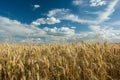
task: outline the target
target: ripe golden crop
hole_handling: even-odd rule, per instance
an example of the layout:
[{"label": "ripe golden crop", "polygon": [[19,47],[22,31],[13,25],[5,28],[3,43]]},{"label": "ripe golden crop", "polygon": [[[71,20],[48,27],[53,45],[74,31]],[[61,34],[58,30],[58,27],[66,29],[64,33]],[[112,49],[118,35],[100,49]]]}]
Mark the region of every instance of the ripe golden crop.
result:
[{"label": "ripe golden crop", "polygon": [[0,46],[0,80],[119,80],[120,78],[120,44],[110,43],[86,43],[82,42],[84,43],[79,43],[59,44],[39,45],[11,44],[7,44],[1,43]]}]

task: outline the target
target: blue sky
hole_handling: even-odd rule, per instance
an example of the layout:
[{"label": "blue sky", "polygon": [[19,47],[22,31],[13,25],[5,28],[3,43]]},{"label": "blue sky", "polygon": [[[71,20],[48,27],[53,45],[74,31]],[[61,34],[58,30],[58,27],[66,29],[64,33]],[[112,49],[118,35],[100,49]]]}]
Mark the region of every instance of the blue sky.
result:
[{"label": "blue sky", "polygon": [[98,39],[97,35],[98,36],[103,40],[107,40],[113,42],[119,42],[120,40],[120,14],[120,1],[118,0],[1,0],[0,3],[0,41],[13,41],[23,43],[21,42],[41,43],[57,42],[64,41],[80,40],[89,41],[97,41]]}]

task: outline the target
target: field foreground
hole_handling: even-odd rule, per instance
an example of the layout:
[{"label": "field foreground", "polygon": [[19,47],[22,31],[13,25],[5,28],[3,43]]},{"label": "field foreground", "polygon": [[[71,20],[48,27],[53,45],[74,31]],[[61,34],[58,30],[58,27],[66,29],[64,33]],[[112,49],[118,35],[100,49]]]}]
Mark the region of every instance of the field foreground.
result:
[{"label": "field foreground", "polygon": [[31,45],[13,44],[9,44],[1,43],[0,46],[0,80],[120,80],[120,44],[104,43],[86,43],[82,42],[84,43],[78,43],[62,44],[58,44],[40,45],[41,46],[35,45]]}]

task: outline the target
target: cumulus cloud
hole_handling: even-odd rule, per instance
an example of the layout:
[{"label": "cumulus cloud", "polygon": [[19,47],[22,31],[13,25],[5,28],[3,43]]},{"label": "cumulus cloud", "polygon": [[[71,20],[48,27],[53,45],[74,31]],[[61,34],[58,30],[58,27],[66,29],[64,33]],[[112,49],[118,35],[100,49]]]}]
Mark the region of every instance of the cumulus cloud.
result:
[{"label": "cumulus cloud", "polygon": [[40,8],[40,5],[36,4],[34,5],[34,9]]},{"label": "cumulus cloud", "polygon": [[[107,21],[105,20],[109,20],[111,15],[112,15],[115,10],[115,6],[117,5],[118,1],[119,0],[115,0],[110,2],[109,3],[106,8],[102,11],[95,12],[91,12],[96,15],[98,16],[94,19],[84,19],[79,17],[79,16],[72,13],[71,12],[69,9],[63,9],[65,8],[61,9],[54,9],[49,11],[47,15],[47,16],[51,17],[55,17],[61,20],[67,20],[75,22],[82,23],[91,24],[89,25],[94,24],[102,24],[100,23]],[[100,3],[105,1],[102,0],[91,0],[91,2],[96,2],[100,4]]]},{"label": "cumulus cloud", "polygon": [[66,27],[56,28],[58,27],[50,28],[46,27],[42,30],[47,31],[45,32],[49,34],[49,35],[62,36],[67,36],[74,35],[75,34],[75,30],[73,29],[68,28],[70,27]]},{"label": "cumulus cloud", "polygon": [[[20,22],[16,20],[12,20],[8,18],[0,16],[0,40],[4,40],[3,41],[7,40],[9,41],[8,39],[9,35],[15,37],[13,36],[18,36],[13,39],[20,41],[18,42],[29,42],[36,43],[34,42],[39,43],[39,42],[41,43],[49,41],[55,41],[57,37],[57,40],[61,40],[61,38],[66,38],[70,39],[70,35],[71,36],[75,34],[75,30],[68,27],[64,27],[58,28],[57,27],[51,28],[46,27],[42,29],[34,26],[30,24],[23,24]],[[46,19],[46,22],[50,24],[54,24],[48,19]],[[54,22],[54,17],[53,20]],[[40,22],[43,23],[45,22]]]},{"label": "cumulus cloud", "polygon": [[32,22],[33,27],[34,26],[38,26],[42,24],[46,24],[46,19],[44,18],[40,18]]},{"label": "cumulus cloud", "polygon": [[112,27],[108,26],[101,26],[95,25],[91,25],[90,28],[92,30],[96,33],[96,36],[98,33],[99,36],[103,41],[106,40],[113,42],[114,40],[114,42],[120,40],[120,30],[117,30]]},{"label": "cumulus cloud", "polygon": [[66,15],[70,13],[70,9],[67,9],[64,8],[60,9],[54,9],[49,11],[47,15],[49,17],[59,17],[60,18],[62,16]]},{"label": "cumulus cloud", "polygon": [[[115,10],[115,6],[117,5],[118,1],[119,0],[114,0],[113,2],[112,0],[104,10],[97,13],[95,13],[99,15],[98,16],[96,20],[97,20],[98,24],[90,26],[89,28],[92,30],[94,31],[92,32],[98,33],[101,38],[101,39],[106,40],[113,42],[116,42],[120,40],[120,31],[117,27],[117,30],[115,29],[116,25],[119,25],[119,22],[113,22],[110,24],[111,23],[106,23],[105,21],[110,19],[110,17],[113,13]],[[105,26],[106,25],[108,26]]]},{"label": "cumulus cloud", "polygon": [[[69,9],[61,8],[63,9],[54,9],[49,11],[47,15],[49,17],[53,17],[57,19],[60,19],[56,21],[59,22],[59,20],[66,20],[74,22],[82,23],[89,24],[97,24],[98,22],[98,20],[97,20],[83,19],[79,17],[79,16],[72,13],[71,14],[71,10]],[[39,25],[39,23],[34,23],[37,24]]]},{"label": "cumulus cloud", "polygon": [[48,18],[44,19],[46,18],[40,18],[35,21],[33,21],[31,25],[36,26],[40,26],[42,24],[54,24],[62,22],[58,19],[54,17],[52,17]]},{"label": "cumulus cloud", "polygon": [[60,23],[60,20],[54,17],[49,17],[51,18],[47,18],[46,21],[47,24],[53,24]]},{"label": "cumulus cloud", "polygon": [[70,27],[73,29],[76,29],[76,27],[74,26]]},{"label": "cumulus cloud", "polygon": [[82,23],[93,24],[97,23],[95,19],[95,22],[94,20],[84,19],[80,18],[79,16],[72,13],[71,13],[69,9],[63,9],[65,8],[61,9],[54,9],[49,11],[47,15],[49,17],[56,17],[58,19],[62,20],[66,20],[74,22]]},{"label": "cumulus cloud", "polygon": [[73,5],[78,6],[79,6],[85,2],[82,0],[73,0],[72,3]]},{"label": "cumulus cloud", "polygon": [[100,26],[96,25],[93,25],[89,26],[90,29],[97,32],[98,31],[100,31]]},{"label": "cumulus cloud", "polygon": [[80,23],[88,23],[86,24],[90,23],[91,24],[96,23],[96,21],[84,19],[81,19],[79,16],[72,13],[71,13],[69,9],[63,9],[65,8],[61,9],[56,9],[50,10],[48,14],[46,15],[49,17],[56,17],[58,19],[63,20],[67,20]]},{"label": "cumulus cloud", "polygon": [[79,18],[79,16],[73,14],[70,14],[66,15],[61,19],[68,20],[75,22],[82,23],[93,24],[97,22],[92,20],[87,19],[89,20],[85,19]]},{"label": "cumulus cloud", "polygon": [[93,7],[106,5],[106,1],[104,0],[90,0],[90,6]]},{"label": "cumulus cloud", "polygon": [[42,42],[42,39],[40,38],[31,38],[27,39],[24,39],[19,42],[24,43],[34,44],[38,44]]},{"label": "cumulus cloud", "polygon": [[23,38],[32,37],[30,38],[34,37],[35,38],[43,36],[43,34],[47,34],[41,29],[36,27],[34,27],[28,24],[24,24],[16,20],[12,20],[6,17],[4,17],[0,16],[0,32],[1,36],[0,34],[0,40],[3,40],[4,41],[8,39],[10,37],[8,36],[16,37],[14,36],[19,37],[20,37],[20,39],[14,38],[15,39],[19,41],[20,40]]},{"label": "cumulus cloud", "polygon": [[116,5],[117,7],[118,0],[113,0],[112,2],[111,0],[105,9],[100,11],[94,12],[84,11],[88,14],[98,15],[97,16],[97,18],[92,22],[96,21],[98,21],[94,23],[99,24],[100,24],[110,19],[110,17],[113,13],[115,10]]},{"label": "cumulus cloud", "polygon": [[7,34],[11,33],[9,34],[21,35],[25,35],[27,31],[29,33],[31,33],[35,31],[32,29],[26,28],[29,26],[25,24],[21,24],[19,21],[15,20],[11,20],[8,18],[0,16],[0,27],[2,31],[2,32],[6,32],[3,34]]},{"label": "cumulus cloud", "polygon": [[[46,27],[42,29],[34,26],[32,26],[28,24],[23,24],[16,20],[12,20],[8,18],[4,17],[1,17],[0,15],[0,40],[7,40],[8,33],[10,35],[18,36],[19,38],[19,39],[17,38],[15,39],[20,41],[18,42],[29,43],[44,43],[55,42],[59,42],[63,40],[70,41],[75,40],[75,39],[79,41],[84,40],[84,41],[91,40],[95,41],[96,39],[96,35],[95,33],[91,31],[85,32],[76,33],[75,31],[75,27],[71,28],[67,27],[63,27],[65,26],[59,28],[55,27],[52,28]],[[120,30],[115,30],[114,28],[106,27],[103,26],[103,27],[96,25],[91,25],[90,28],[94,31],[96,31],[100,33],[100,35],[103,39],[107,39],[111,41],[119,41],[120,39]],[[27,32],[29,34],[28,37],[29,38],[25,38],[27,36]],[[20,35],[21,37],[19,37]],[[22,36],[23,38],[21,38]]]},{"label": "cumulus cloud", "polygon": [[[109,18],[111,14],[112,16],[113,11],[114,13],[115,7],[117,4],[118,0],[113,0],[115,1],[111,1],[103,11],[93,12],[89,13],[91,14],[97,15],[98,16],[94,19],[83,19],[79,17],[79,16],[72,13],[71,12],[69,9],[63,9],[65,8],[61,9],[54,9],[49,11],[47,15],[49,17],[56,17],[58,19],[63,20],[67,20],[75,22],[82,23],[91,24],[89,25],[94,24],[100,24],[105,21],[111,19]],[[101,2],[99,0],[97,1]],[[88,13],[90,12],[86,12]]]},{"label": "cumulus cloud", "polygon": [[[80,23],[91,25],[95,25],[96,26],[91,26],[90,28],[93,32],[87,32],[86,33],[86,37],[89,37],[87,38],[86,39],[90,38],[89,39],[91,38],[94,39],[97,38],[94,36],[96,36],[95,34],[97,33],[93,33],[96,31],[98,31],[102,37],[103,39],[108,38],[111,40],[113,40],[109,38],[114,37],[118,40],[119,34],[118,36],[119,32],[117,30],[110,28],[101,28],[101,27],[100,25],[105,22],[105,21],[110,19],[110,17],[113,13],[115,9],[115,7],[117,4],[118,0],[113,0],[115,1],[108,2],[110,3],[106,5],[108,6],[102,11],[94,12],[95,16],[96,15],[98,16],[93,20],[80,18],[79,16],[72,13],[71,14],[71,10],[67,9],[54,9],[49,11],[47,15],[49,17],[54,17],[60,20],[67,20]],[[47,28],[46,27],[47,33],[52,34],[56,34],[58,33],[60,29],[56,28],[51,29]],[[78,41],[80,39],[80,35],[81,36],[83,35],[80,33],[76,33],[72,32],[76,35],[73,35],[77,37],[78,35],[79,37]],[[100,6],[102,6],[100,2],[99,5]],[[99,2],[103,0],[98,1],[100,0],[96,1]],[[117,33],[117,34],[115,33],[116,31]],[[70,28],[73,29],[75,28]],[[109,34],[110,33],[112,34]],[[105,34],[107,35],[104,35]]]},{"label": "cumulus cloud", "polygon": [[45,40],[46,38],[45,42],[61,42],[65,41],[68,42],[76,40],[77,41],[82,41],[82,40],[86,41],[89,40],[87,39],[92,40],[96,38],[95,36],[97,36],[93,33],[95,32],[88,32],[90,31],[86,32],[82,32],[76,33],[74,29],[76,28],[63,27],[59,28],[56,27],[52,28],[45,27],[43,30],[47,33],[46,37]]},{"label": "cumulus cloud", "polygon": [[[93,20],[88,19],[80,18],[80,16],[73,14],[70,9],[54,9],[49,11],[47,15],[47,18],[39,18],[31,23],[32,24],[24,24],[16,20],[12,20],[8,18],[0,16],[0,33],[0,38],[4,38],[6,37],[2,35],[6,35],[7,36],[9,34],[17,36],[21,36],[24,37],[28,35],[26,34],[29,34],[29,40],[33,41],[34,42],[40,41],[45,42],[54,41],[58,41],[64,38],[70,41],[74,36],[77,40],[81,40],[83,37],[84,34],[84,40],[93,39],[95,40],[95,31],[99,32],[102,38],[104,39],[106,38],[112,41],[113,40],[112,37],[117,40],[120,40],[120,30],[117,30],[113,28],[105,27],[101,27],[101,24],[105,22],[105,21],[110,19],[110,17],[113,13],[117,4],[118,0],[115,0],[110,2],[109,3],[106,8],[102,11],[96,12],[97,18],[96,18]],[[63,20],[66,20],[79,23],[91,25],[90,28],[93,31],[88,32],[76,33],[74,29],[77,27],[63,27],[59,28],[55,27],[52,28],[46,27],[42,29],[35,26],[40,26],[42,24],[50,24],[48,25],[59,23]],[[119,25],[119,22],[117,22],[113,24],[115,25]],[[28,39],[25,39],[21,42],[24,42],[28,40]],[[99,0],[101,1],[103,0]]]}]

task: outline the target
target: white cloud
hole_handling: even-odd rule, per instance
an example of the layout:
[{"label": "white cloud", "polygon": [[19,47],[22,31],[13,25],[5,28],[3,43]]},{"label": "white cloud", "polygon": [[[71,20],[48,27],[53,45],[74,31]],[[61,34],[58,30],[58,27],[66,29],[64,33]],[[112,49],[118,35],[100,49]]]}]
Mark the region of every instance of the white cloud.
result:
[{"label": "white cloud", "polygon": [[102,24],[114,26],[117,27],[117,25],[120,29],[120,21],[114,21],[110,22],[106,22]]},{"label": "white cloud", "polygon": [[[68,38],[69,40],[70,36],[71,36],[75,34],[75,33],[74,29],[72,29],[68,27],[63,27],[59,28],[55,27],[53,28],[49,28],[47,27],[42,29],[34,26],[32,25],[31,27],[31,24],[23,24],[16,20],[12,20],[8,18],[0,16],[0,40],[6,41],[5,40],[9,41],[8,38],[10,36],[17,36],[17,38],[15,37],[14,39],[19,41],[17,42],[29,42],[36,43],[34,42],[38,43],[41,42],[39,43],[43,43],[47,41],[55,41],[57,37],[57,40],[61,40],[61,38]],[[51,20],[47,19],[45,20],[49,21]],[[49,22],[50,24],[52,23],[50,22]]]},{"label": "white cloud", "polygon": [[43,29],[47,34],[45,40],[46,38],[46,42],[56,42],[69,41],[67,42],[76,40],[78,41],[82,41],[82,40],[86,41],[89,40],[87,39],[92,40],[96,38],[95,35],[96,37],[95,33],[91,32],[84,32],[76,33],[75,30],[68,27],[64,27],[58,28],[57,27],[51,28],[46,27]]},{"label": "white cloud", "polygon": [[46,19],[44,18],[40,18],[32,22],[32,25],[37,26],[38,26],[42,24],[46,24]]},{"label": "white cloud", "polygon": [[[81,40],[84,33],[84,40],[92,39],[96,40],[95,34],[94,31],[96,31],[98,31],[103,39],[107,38],[108,39],[112,41],[115,41],[115,38],[118,42],[120,39],[120,30],[116,30],[113,28],[105,27],[101,27],[101,24],[105,23],[106,20],[108,20],[114,11],[117,4],[118,0],[113,0],[115,1],[111,1],[110,4],[108,4],[107,8],[106,8],[102,11],[95,13],[97,16],[97,18],[93,20],[86,19],[80,18],[80,16],[74,14],[68,9],[56,9],[49,11],[48,15],[47,13],[48,18],[39,18],[31,23],[32,24],[24,24],[16,20],[12,20],[8,18],[0,16],[0,34],[3,34],[1,35],[0,36],[1,38],[6,37],[2,35],[6,35],[7,36],[9,34],[13,35],[22,36],[24,37],[28,35],[25,34],[29,34],[29,39],[34,42],[40,41],[45,42],[54,41],[58,41],[58,43],[60,39],[60,42],[62,38],[64,38],[68,40],[72,40],[74,36],[77,40]],[[74,27],[66,27],[56,28],[58,27],[50,28],[46,27],[42,29],[35,26],[40,26],[42,24],[54,24],[62,22],[60,21],[62,20],[67,20],[71,21],[86,24],[91,25],[93,25],[89,28],[93,30],[93,32],[88,32],[76,33],[74,29],[76,28]],[[113,24],[115,25],[119,25],[119,22],[117,22]],[[25,40],[29,40],[27,39],[26,39],[22,41],[24,42]],[[114,36],[114,40],[113,38]]]},{"label": "white cloud", "polygon": [[75,22],[82,23],[93,24],[97,22],[95,21],[84,19],[79,18],[79,16],[73,14],[69,14],[67,15],[66,15],[61,19],[65,20],[69,20]]},{"label": "white cloud", "polygon": [[100,26],[96,25],[90,25],[89,28],[94,31],[96,32],[100,31]]},{"label": "white cloud", "polygon": [[36,4],[34,5],[34,9],[40,8],[40,5]]},{"label": "white cloud", "polygon": [[[103,11],[96,12],[95,14],[98,14],[98,16],[96,20],[97,20],[97,24],[95,25],[90,26],[90,29],[94,31],[92,32],[98,33],[101,38],[101,39],[106,40],[113,42],[115,42],[120,41],[120,31],[117,27],[118,30],[114,29],[117,25],[120,25],[119,22],[120,21],[109,23],[105,22],[105,21],[110,19],[110,17],[113,13],[115,10],[115,6],[117,5],[118,1],[119,0],[113,0],[115,1],[111,1],[105,10]],[[103,25],[105,25],[109,26],[107,27]],[[112,26],[114,27],[111,27]]]},{"label": "white cloud", "polygon": [[[95,31],[99,33],[100,33],[101,37],[105,40],[106,38],[110,40],[111,41],[115,41],[116,38],[116,41],[120,40],[120,36],[119,34],[120,30],[114,30],[116,29],[109,27],[111,28],[106,27],[103,25],[102,24],[106,23],[104,22],[108,20],[109,20],[111,15],[112,15],[115,10],[115,8],[118,2],[118,0],[115,0],[108,3],[106,3],[106,0],[104,5],[103,3],[104,1],[102,0],[96,0],[98,1],[94,0],[97,2],[96,6],[108,5],[107,6],[104,10],[102,10],[97,12],[93,12],[91,13],[97,15],[97,17],[93,20],[87,19],[83,19],[79,17],[79,16],[72,13],[71,12],[69,9],[56,9],[49,11],[48,16],[51,17],[55,17],[61,20],[67,20],[80,23],[91,25],[95,25],[96,26],[91,26],[90,29],[94,32],[87,32],[86,35],[87,33],[86,37],[89,37],[86,39],[90,38],[89,39],[93,38],[92,39],[96,40],[95,37],[96,39],[96,35]],[[75,33],[74,37],[76,34],[77,36],[81,36],[81,33]],[[119,22],[115,22],[117,23],[113,23],[119,25]],[[114,37],[114,40],[111,38]],[[102,28],[101,25],[103,26]]]},{"label": "white cloud", "polygon": [[56,28],[58,27],[50,28],[46,27],[43,29],[48,35],[61,36],[70,36],[75,34],[75,30],[73,29],[68,28],[70,27],[66,27]]},{"label": "white cloud", "polygon": [[71,13],[69,9],[63,9],[65,8],[61,9],[54,9],[50,11],[49,12],[47,15],[49,17],[56,17],[58,19],[63,20],[67,20],[80,23],[94,24],[96,24],[96,20],[94,21],[95,20],[82,19],[77,15]]},{"label": "white cloud", "polygon": [[[50,17],[55,17],[61,20],[69,20],[75,22],[82,23],[91,24],[89,25],[94,24],[101,24],[102,22],[106,22],[105,21],[110,19],[110,17],[114,11],[115,9],[116,4],[117,6],[118,0],[115,0],[110,2],[109,3],[105,9],[103,11],[93,12],[92,13],[97,15],[97,16],[94,20],[92,19],[83,19],[78,16],[79,15],[72,14],[70,10],[68,9],[63,9],[65,8],[61,9],[56,9],[49,11],[50,12],[46,15]],[[104,1],[100,0],[91,0],[91,2],[95,2],[93,1],[98,2],[99,2],[99,3]]]},{"label": "white cloud", "polygon": [[93,7],[106,5],[106,1],[104,0],[90,0],[90,6]]},{"label": "white cloud", "polygon": [[74,39],[70,37],[73,37],[75,34],[75,30],[68,27],[62,27],[58,28],[56,27],[50,28],[46,27],[42,29],[44,30],[42,31],[46,32],[47,36],[46,34],[44,41],[46,43],[50,42],[48,43],[53,42],[55,43],[56,42],[62,42],[64,40],[70,40]]},{"label": "white cloud", "polygon": [[65,8],[61,9],[54,9],[49,11],[47,15],[49,17],[59,17],[60,18],[62,16],[66,15],[70,13],[70,10],[68,9],[63,9]]},{"label": "white cloud", "polygon": [[[46,27],[42,29],[37,27],[26,24],[23,24],[16,20],[12,20],[8,18],[4,17],[1,17],[0,15],[0,35],[1,33],[0,38],[2,40],[7,40],[8,33],[10,35],[20,36],[24,38],[20,38],[19,39],[20,42],[41,43],[55,42],[59,42],[64,40],[68,41],[79,40],[83,40],[85,41],[90,40],[97,41],[96,36],[97,35],[93,32],[84,32],[76,33],[75,31],[75,27],[71,28],[67,27],[56,28],[58,27],[50,28]],[[95,31],[99,32],[101,37],[104,39],[107,39],[111,41],[119,41],[120,39],[120,30],[115,30],[114,28],[106,27],[103,26],[103,27],[96,25],[92,25],[90,28]],[[29,34],[28,37],[29,38],[25,38],[27,36],[27,32]]]},{"label": "white cloud", "polygon": [[53,24],[60,23],[60,20],[55,18],[56,17],[49,17],[51,18],[47,18],[46,21],[47,24]]},{"label": "white cloud", "polygon": [[[100,11],[94,12],[84,11],[88,14],[98,15],[96,16],[98,17],[94,20],[92,21],[96,24],[101,24],[106,21],[110,19],[110,17],[113,13],[115,10],[116,5],[117,7],[118,0],[113,0],[112,2],[111,0],[105,9]],[[96,21],[97,21],[97,22],[96,23]]]},{"label": "white cloud", "polygon": [[72,3],[73,5],[78,6],[79,6],[85,2],[82,0],[73,0]]},{"label": "white cloud", "polygon": [[[0,16],[0,32],[1,36],[0,34],[0,40],[4,40],[3,41],[7,40],[10,41],[8,40],[11,35],[14,39],[19,41],[20,40],[23,38],[23,39],[29,37],[33,38],[31,37],[37,38],[35,37],[40,37],[46,34],[42,29],[32,26],[28,24],[23,24],[20,22],[16,20],[12,20],[8,18]],[[19,38],[19,40],[13,37],[15,36],[20,37],[22,38]]]},{"label": "white cloud", "polygon": [[100,38],[104,41],[105,40],[107,40],[111,42],[119,41],[120,39],[120,30],[117,30],[112,27],[108,26],[102,26],[92,25],[91,24],[90,29],[92,29],[96,35],[98,34]]},{"label": "white cloud", "polygon": [[73,29],[76,29],[76,27],[74,26],[70,27]]},{"label": "white cloud", "polygon": [[87,20],[79,18],[79,16],[72,14],[69,9],[63,9],[65,8],[61,9],[56,9],[49,11],[50,12],[46,15],[49,17],[56,17],[58,19],[63,20],[67,20],[80,23],[88,23],[93,24],[97,22],[92,20],[89,20],[85,19]]},{"label": "white cloud", "polygon": [[24,35],[27,33],[25,32],[32,33],[35,31],[32,29],[26,28],[29,26],[25,24],[21,24],[19,21],[15,20],[11,20],[5,17],[1,17],[0,15],[0,27],[3,32],[5,32],[5,34],[10,34],[8,33],[12,34],[19,35]]},{"label": "white cloud", "polygon": [[41,38],[31,38],[27,39],[24,39],[19,42],[23,43],[34,44],[38,44],[42,42]]},{"label": "white cloud", "polygon": [[99,23],[103,22],[111,18],[108,17],[113,14],[112,13],[116,10],[115,9],[116,4],[117,6],[118,0],[113,0],[115,1],[111,1],[110,3],[104,11],[99,13],[98,15],[98,19],[97,17]]},{"label": "white cloud", "polygon": [[[115,28],[116,25],[119,25],[119,21],[117,22],[111,22],[113,23],[105,22],[105,21],[109,20],[111,15],[112,15],[115,10],[115,6],[117,5],[118,1],[119,0],[115,0],[113,1],[112,1],[108,4],[107,8],[106,8],[102,11],[96,12],[94,13],[98,15],[97,19],[96,19],[98,23],[95,25],[90,26],[90,29],[94,31],[92,32],[94,32],[98,33],[101,38],[101,39],[106,40],[113,42],[115,42],[120,41],[120,30],[118,29],[117,31]],[[105,26],[103,25],[107,25],[107,27]]]},{"label": "white cloud", "polygon": [[48,18],[44,19],[46,18],[40,18],[35,21],[33,21],[31,25],[36,26],[40,26],[42,24],[54,24],[62,22],[58,19],[54,17],[52,17]]}]

